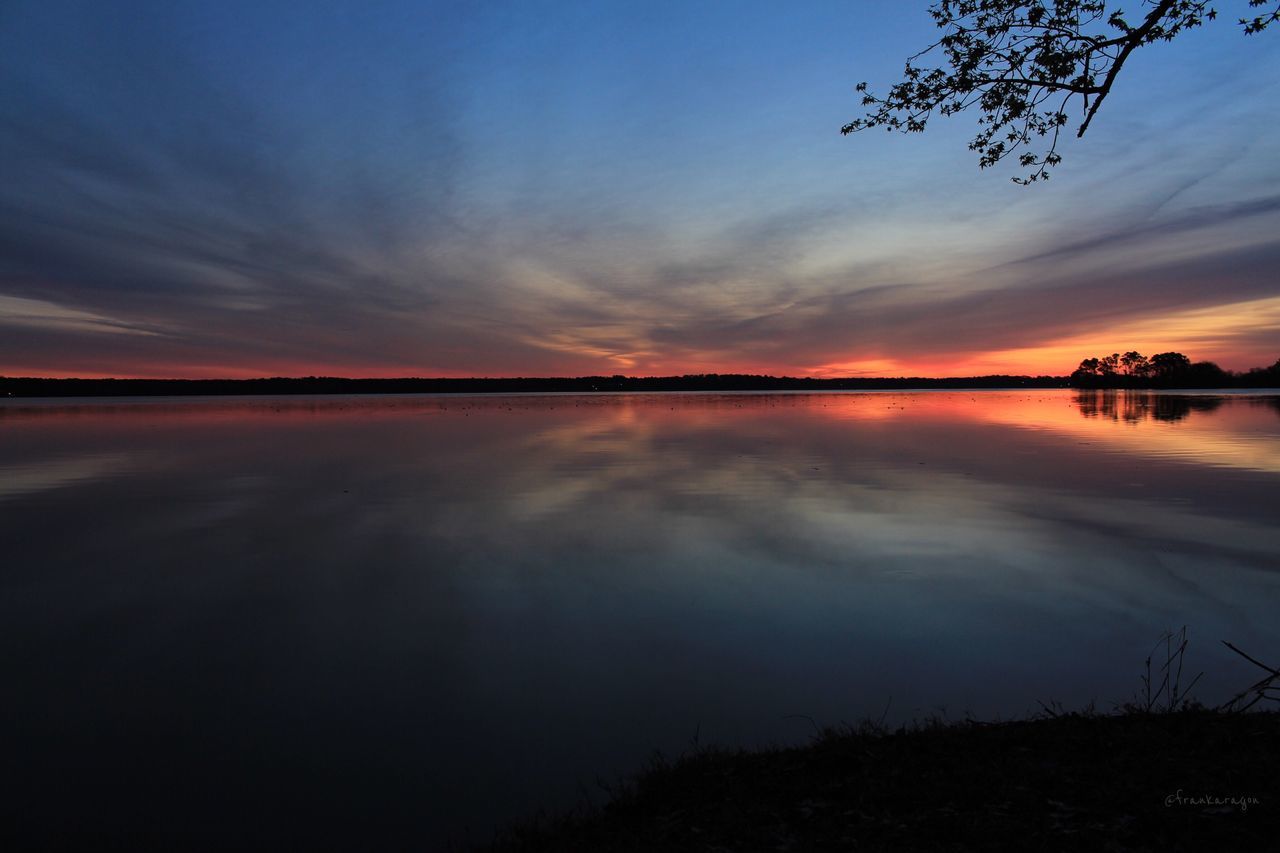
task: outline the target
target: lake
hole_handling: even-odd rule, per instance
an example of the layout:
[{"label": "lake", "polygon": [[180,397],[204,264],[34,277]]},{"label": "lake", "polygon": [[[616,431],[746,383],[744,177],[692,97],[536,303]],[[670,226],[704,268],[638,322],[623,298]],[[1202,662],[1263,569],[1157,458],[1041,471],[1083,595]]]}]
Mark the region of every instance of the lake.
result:
[{"label": "lake", "polygon": [[1041,702],[1106,709],[1135,697],[1144,660],[1163,631],[1189,626],[1188,669],[1205,673],[1195,693],[1217,704],[1256,675],[1217,641],[1227,639],[1271,662],[1280,656],[1280,397],[1263,393],[1181,394],[1038,390],[967,392],[103,399],[0,402],[0,651],[4,683],[4,832],[43,846],[267,847],[397,849],[483,841],[506,819],[605,797],[596,783],[638,769],[655,749],[674,756],[695,742],[745,746],[799,742],[841,721],[1020,716],[1039,711]]}]

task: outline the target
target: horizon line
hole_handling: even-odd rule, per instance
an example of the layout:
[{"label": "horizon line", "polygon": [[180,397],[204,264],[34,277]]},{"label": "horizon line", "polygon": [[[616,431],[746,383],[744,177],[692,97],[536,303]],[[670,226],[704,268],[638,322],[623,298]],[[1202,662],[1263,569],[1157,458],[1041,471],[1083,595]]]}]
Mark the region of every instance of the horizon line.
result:
[{"label": "horizon line", "polygon": [[351,382],[392,382],[415,381],[448,382],[489,381],[531,381],[636,380],[692,379],[716,377],[803,382],[934,380],[941,381],[1006,378],[1010,379],[1067,380],[1070,374],[1023,374],[999,373],[938,376],[914,375],[874,375],[858,374],[838,376],[801,376],[735,372],[705,372],[699,373],[631,375],[625,374],[436,376],[428,375],[375,376],[371,377],[323,374],[259,376],[255,377],[193,377],[171,376],[163,377],[78,375],[72,376],[7,375],[0,372],[0,381],[100,382],[105,381],[138,382],[239,382],[323,380]]}]

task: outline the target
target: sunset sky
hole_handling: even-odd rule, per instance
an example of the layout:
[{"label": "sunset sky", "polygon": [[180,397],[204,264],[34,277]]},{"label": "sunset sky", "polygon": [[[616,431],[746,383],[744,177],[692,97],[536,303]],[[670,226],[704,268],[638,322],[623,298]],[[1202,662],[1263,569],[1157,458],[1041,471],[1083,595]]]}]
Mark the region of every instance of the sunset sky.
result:
[{"label": "sunset sky", "polygon": [[843,0],[839,2],[277,2],[5,0],[0,22],[0,374],[60,376],[500,376],[741,372],[818,376],[1067,373],[1084,357],[1135,348],[1148,354],[1172,348],[1238,371],[1280,358],[1280,31],[1245,38],[1233,22],[1246,0],[1222,0],[1220,21],[1134,54],[1084,140],[1069,139],[1051,181],[1025,189],[1010,182],[1011,170],[980,171],[968,145],[976,115],[936,120],[925,135],[838,133],[859,111],[856,82],[883,91],[935,33],[924,0]]}]

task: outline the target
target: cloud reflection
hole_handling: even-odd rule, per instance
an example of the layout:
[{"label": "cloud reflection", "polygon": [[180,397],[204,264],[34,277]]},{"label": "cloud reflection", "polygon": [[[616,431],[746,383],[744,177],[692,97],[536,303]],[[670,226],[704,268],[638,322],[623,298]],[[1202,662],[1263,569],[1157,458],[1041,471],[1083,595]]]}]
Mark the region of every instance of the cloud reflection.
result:
[{"label": "cloud reflection", "polygon": [[[784,721],[797,712],[832,722],[881,712],[890,695],[898,718],[925,715],[942,703],[983,716],[1022,713],[1044,696],[1072,705],[1128,699],[1142,655],[1169,624],[1263,648],[1280,641],[1271,605],[1280,589],[1274,467],[1218,462],[1236,440],[1280,442],[1274,409],[1235,396],[1176,421],[1120,417],[1071,392],[1022,393],[549,395],[0,405],[0,470],[26,471],[27,490],[6,500],[0,523],[7,565],[0,596],[0,651],[10,679],[15,768],[27,782],[13,804],[43,821],[59,803],[89,796],[115,819],[163,834],[199,823],[221,842],[225,813],[252,815],[268,832],[296,832],[320,804],[337,815],[320,840],[355,838],[372,822],[409,841],[524,812],[540,801],[572,802],[580,779],[633,766],[656,746],[678,751],[696,728],[719,743],[804,738]],[[1208,451],[1202,455],[1142,452],[1159,436],[1190,431]],[[1210,669],[1201,688],[1210,698],[1238,684],[1231,662]],[[171,785],[167,767],[204,768]]]}]

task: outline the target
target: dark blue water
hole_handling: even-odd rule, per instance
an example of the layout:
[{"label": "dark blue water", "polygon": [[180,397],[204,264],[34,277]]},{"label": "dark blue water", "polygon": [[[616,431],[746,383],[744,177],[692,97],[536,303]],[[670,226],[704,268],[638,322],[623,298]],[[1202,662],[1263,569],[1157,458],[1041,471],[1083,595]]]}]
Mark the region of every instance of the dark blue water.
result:
[{"label": "dark blue water", "polygon": [[1164,629],[1190,626],[1189,668],[1206,671],[1196,693],[1214,703],[1253,679],[1247,665],[1217,645],[1221,638],[1273,658],[1280,649],[1280,401],[1262,394],[1190,396],[1037,391],[891,394],[555,396],[4,402],[0,407],[0,662],[3,678],[3,832],[26,845],[405,849],[484,840],[506,818],[603,797],[595,782],[638,768],[654,748],[676,754],[693,740],[740,745],[802,741],[818,725],[861,719],[1024,715],[1051,701],[1104,708],[1134,698],[1144,658]]}]

